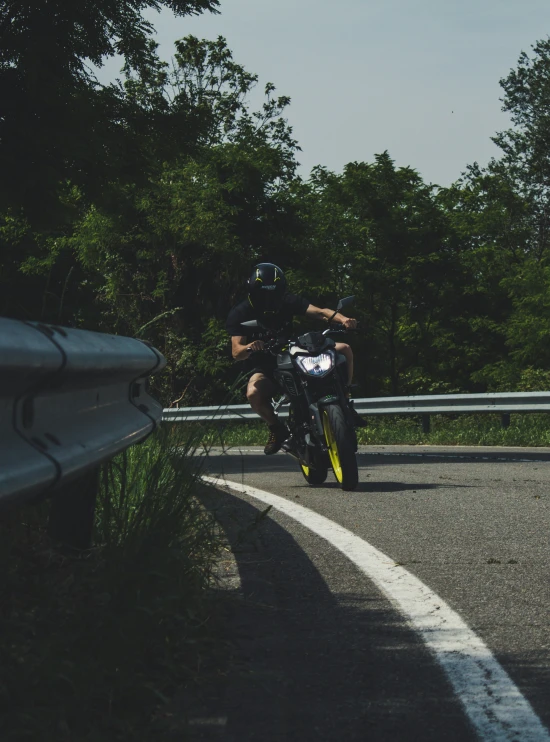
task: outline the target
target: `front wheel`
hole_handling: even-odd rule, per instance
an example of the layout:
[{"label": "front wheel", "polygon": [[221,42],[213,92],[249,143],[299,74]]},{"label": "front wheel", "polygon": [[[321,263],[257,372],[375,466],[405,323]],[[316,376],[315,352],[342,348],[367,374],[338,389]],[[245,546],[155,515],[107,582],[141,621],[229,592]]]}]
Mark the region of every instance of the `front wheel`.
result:
[{"label": "front wheel", "polygon": [[330,405],[322,411],[323,427],[330,460],[335,476],[343,490],[354,490],[358,483],[358,468],[355,454],[354,435],[347,422],[343,410],[337,405]]}]

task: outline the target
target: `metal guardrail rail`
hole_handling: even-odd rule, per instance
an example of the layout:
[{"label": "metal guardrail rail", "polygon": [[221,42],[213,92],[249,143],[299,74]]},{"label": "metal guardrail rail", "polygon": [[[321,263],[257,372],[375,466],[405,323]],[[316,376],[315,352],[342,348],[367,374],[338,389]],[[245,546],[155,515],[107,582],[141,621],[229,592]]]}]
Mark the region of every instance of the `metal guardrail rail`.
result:
[{"label": "metal guardrail rail", "polygon": [[87,474],[97,471],[98,465],[151,434],[162,418],[162,407],[146,391],[146,378],[164,367],[165,359],[157,350],[136,339],[43,324],[0,318],[0,506],[60,491],[71,482],[83,483]]},{"label": "metal guardrail rail", "polygon": [[[362,415],[413,415],[422,416],[424,428],[429,427],[429,416],[437,414],[494,413],[503,415],[503,425],[510,421],[507,417],[512,413],[550,412],[550,392],[543,392],[464,394],[432,395],[354,399],[354,407]],[[248,404],[222,406],[169,408],[163,410],[163,421],[176,422],[186,422],[214,420],[241,421],[259,419]],[[288,408],[283,407],[278,411],[281,417],[288,417]]]},{"label": "metal guardrail rail", "polygon": [[[239,405],[168,408],[164,409],[162,417],[163,422],[195,422],[217,420],[231,420],[235,421],[258,420],[258,415],[251,410],[250,405],[246,404]],[[288,408],[281,408],[279,411],[279,417],[288,417]]]}]

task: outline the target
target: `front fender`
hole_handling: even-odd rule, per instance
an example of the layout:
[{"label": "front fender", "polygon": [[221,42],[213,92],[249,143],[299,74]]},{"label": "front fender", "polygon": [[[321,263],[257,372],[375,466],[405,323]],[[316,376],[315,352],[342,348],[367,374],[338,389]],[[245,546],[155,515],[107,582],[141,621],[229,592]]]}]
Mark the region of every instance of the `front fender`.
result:
[{"label": "front fender", "polygon": [[321,426],[321,434],[324,440],[324,430],[322,424],[322,411],[327,407],[334,404],[340,405],[344,412],[348,426],[353,436],[355,448],[357,452],[357,438],[355,429],[351,415],[347,404],[343,405],[340,399],[335,395],[329,395],[319,400],[317,404],[319,407],[318,412],[319,422]]},{"label": "front fender", "polygon": [[309,405],[310,414],[310,418],[321,441],[324,441],[324,429],[322,419],[322,411],[327,407],[334,404],[340,404],[339,398],[335,395],[327,395],[316,402]]},{"label": "front fender", "polygon": [[312,403],[309,405],[310,419],[311,423],[316,432],[317,435],[322,442],[324,439],[324,433],[321,412],[319,408],[319,403]]}]

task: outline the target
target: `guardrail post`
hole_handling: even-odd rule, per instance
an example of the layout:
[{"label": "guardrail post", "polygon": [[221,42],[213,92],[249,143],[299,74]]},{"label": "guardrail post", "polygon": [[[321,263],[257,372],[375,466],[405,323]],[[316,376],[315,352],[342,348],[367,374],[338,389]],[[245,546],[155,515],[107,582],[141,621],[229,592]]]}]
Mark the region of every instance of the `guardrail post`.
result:
[{"label": "guardrail post", "polygon": [[501,427],[505,429],[509,427],[510,425],[510,413],[502,413],[501,418]]},{"label": "guardrail post", "polygon": [[422,430],[424,434],[429,434],[431,429],[431,424],[430,415],[428,414],[424,414],[421,416],[422,422]]},{"label": "guardrail post", "polygon": [[100,469],[96,468],[77,479],[63,486],[52,495],[48,527],[48,534],[52,540],[59,542],[64,546],[77,550],[85,550],[91,548],[95,511],[95,506],[99,483],[99,475]]}]

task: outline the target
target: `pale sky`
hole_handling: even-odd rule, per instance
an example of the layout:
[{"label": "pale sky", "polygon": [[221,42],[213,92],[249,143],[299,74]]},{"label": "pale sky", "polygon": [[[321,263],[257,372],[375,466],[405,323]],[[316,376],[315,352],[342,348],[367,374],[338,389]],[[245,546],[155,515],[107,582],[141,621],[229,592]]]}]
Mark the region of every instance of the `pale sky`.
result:
[{"label": "pale sky", "polygon": [[[507,128],[510,120],[501,110],[499,79],[515,67],[521,51],[531,52],[531,45],[550,34],[550,0],[386,0],[377,3],[369,0],[221,0],[221,15],[175,18],[170,11],[148,15],[156,27],[161,57],[169,61],[175,40],[190,34],[203,38],[225,37],[236,61],[259,76],[261,89],[269,81],[275,83],[278,93],[293,98],[286,115],[302,148],[300,173],[306,178],[313,165],[321,164],[339,173],[348,161],[373,161],[374,155],[387,149],[398,166],[413,166],[426,181],[445,186],[457,179],[468,164],[477,161],[483,165],[499,151],[489,138],[497,131]],[[115,77],[121,64],[110,59],[99,76],[103,81]]]}]

